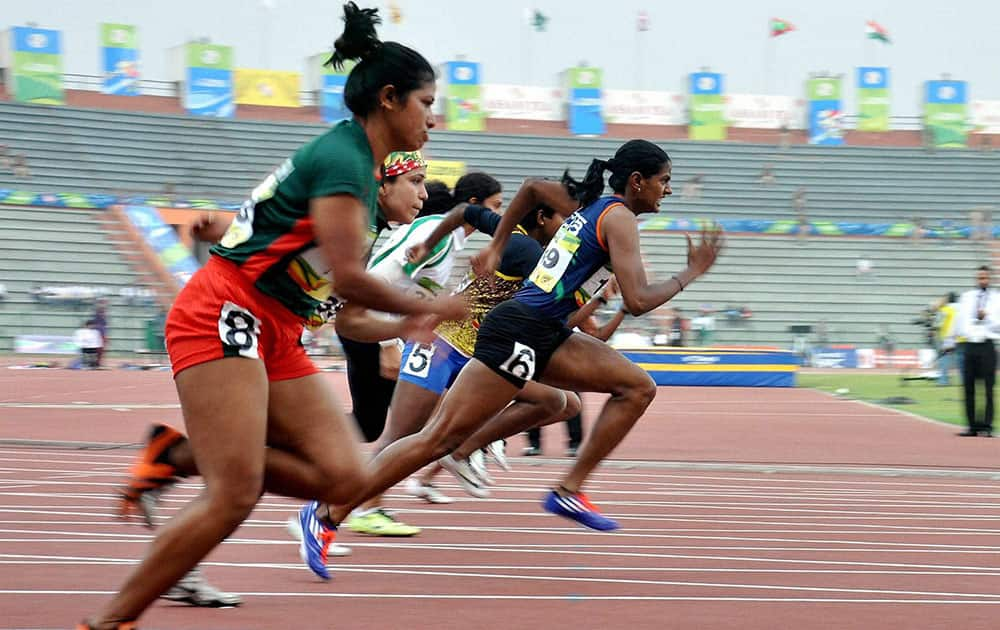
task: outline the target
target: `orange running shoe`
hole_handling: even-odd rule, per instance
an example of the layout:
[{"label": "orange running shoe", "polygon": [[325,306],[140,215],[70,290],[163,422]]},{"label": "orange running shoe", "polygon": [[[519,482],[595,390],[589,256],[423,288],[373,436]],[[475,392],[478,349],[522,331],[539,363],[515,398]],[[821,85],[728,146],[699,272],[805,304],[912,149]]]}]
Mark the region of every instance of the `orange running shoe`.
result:
[{"label": "orange running shoe", "polygon": [[156,500],[160,491],[176,482],[179,476],[175,467],[167,462],[167,454],[169,449],[188,438],[171,426],[164,424],[157,424],[152,427],[146,445],[140,452],[130,468],[128,482],[119,492],[121,502],[119,512],[121,517],[125,518],[136,511],[150,528],[154,526]]},{"label": "orange running shoe", "polygon": [[[116,625],[116,630],[137,630],[136,622],[127,622]],[[75,630],[95,630],[88,623],[84,622],[77,625]]]}]

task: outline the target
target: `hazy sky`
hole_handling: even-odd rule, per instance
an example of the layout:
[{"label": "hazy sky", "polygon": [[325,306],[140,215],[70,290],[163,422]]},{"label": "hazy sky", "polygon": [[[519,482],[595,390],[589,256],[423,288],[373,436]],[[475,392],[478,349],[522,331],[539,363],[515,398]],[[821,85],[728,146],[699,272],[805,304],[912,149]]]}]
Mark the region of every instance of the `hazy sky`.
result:
[{"label": "hazy sky", "polygon": [[[464,54],[468,59],[483,62],[483,82],[556,85],[558,72],[581,61],[605,68],[605,88],[685,91],[683,76],[704,66],[725,73],[729,93],[778,93],[802,97],[809,72],[826,71],[845,74],[847,112],[854,113],[853,68],[859,65],[888,65],[892,70],[893,114],[917,114],[921,83],[945,73],[971,82],[971,99],[1000,99],[1000,4],[989,0],[798,0],[705,0],[686,2],[655,0],[538,0],[532,3],[478,0],[395,0],[405,16],[402,25],[384,24],[381,36],[413,45],[435,64]],[[303,71],[306,56],[327,50],[341,29],[339,1],[323,0],[0,0],[0,29],[30,21],[64,31],[65,69],[69,73],[98,74],[98,22],[105,21],[138,24],[144,76],[155,79],[170,79],[165,51],[191,38],[209,36],[213,42],[235,46],[237,66]],[[867,42],[863,31],[866,19],[874,19],[887,28],[894,43],[889,46]],[[550,17],[547,33],[534,33],[523,20],[526,7],[535,7]],[[792,22],[799,30],[771,41],[766,35],[768,19],[776,16]],[[636,33],[636,14],[641,8],[650,15],[650,31]],[[387,7],[388,1],[360,2],[361,6]]]}]

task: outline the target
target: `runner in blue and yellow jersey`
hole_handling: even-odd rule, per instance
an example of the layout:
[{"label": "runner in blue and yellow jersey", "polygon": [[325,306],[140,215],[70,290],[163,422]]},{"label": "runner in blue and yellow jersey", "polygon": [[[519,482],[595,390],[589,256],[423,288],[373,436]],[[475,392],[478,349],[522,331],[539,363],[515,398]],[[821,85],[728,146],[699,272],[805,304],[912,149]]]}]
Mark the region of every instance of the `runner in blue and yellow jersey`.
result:
[{"label": "runner in blue and yellow jersey", "polygon": [[[646,140],[632,140],[621,146],[611,160],[594,160],[583,181],[574,187],[576,199],[569,199],[564,188],[549,182],[530,182],[519,191],[497,229],[492,242],[471,260],[479,276],[492,276],[515,225],[541,201],[555,208],[577,204],[581,208],[567,219],[547,247],[523,289],[491,311],[480,325],[473,358],[468,362],[423,431],[391,444],[375,459],[368,495],[383,491],[426,464],[449,453],[482,424],[502,410],[531,379],[562,388],[611,394],[572,466],[556,488],[545,498],[545,509],[595,529],[616,529],[619,524],[601,514],[580,490],[590,473],[622,440],[655,397],[656,386],[646,372],[600,341],[582,333],[573,333],[566,325],[566,316],[577,307],[577,291],[594,294],[614,270],[626,309],[635,316],[659,307],[711,268],[723,246],[721,232],[704,233],[698,246],[688,238],[687,267],[666,281],[650,283],[646,278],[640,253],[637,215],[656,211],[663,197],[670,194],[671,161],[664,151]],[[605,170],[610,170],[613,195],[603,196]]]}]

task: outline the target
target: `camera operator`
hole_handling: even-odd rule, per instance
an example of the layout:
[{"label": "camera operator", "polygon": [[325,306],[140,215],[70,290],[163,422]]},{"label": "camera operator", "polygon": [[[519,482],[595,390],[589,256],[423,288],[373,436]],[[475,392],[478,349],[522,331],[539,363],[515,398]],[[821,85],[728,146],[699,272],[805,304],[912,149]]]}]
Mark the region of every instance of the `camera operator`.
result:
[{"label": "camera operator", "polygon": [[[956,327],[956,335],[965,338],[964,351],[963,378],[966,416],[968,428],[957,435],[992,437],[994,410],[993,392],[997,360],[996,356],[995,341],[1000,338],[1000,294],[990,288],[991,269],[985,265],[978,268],[976,275],[977,288],[963,293],[960,299]],[[984,415],[981,421],[977,420],[975,411],[975,386],[977,378],[984,381],[986,399]]]}]

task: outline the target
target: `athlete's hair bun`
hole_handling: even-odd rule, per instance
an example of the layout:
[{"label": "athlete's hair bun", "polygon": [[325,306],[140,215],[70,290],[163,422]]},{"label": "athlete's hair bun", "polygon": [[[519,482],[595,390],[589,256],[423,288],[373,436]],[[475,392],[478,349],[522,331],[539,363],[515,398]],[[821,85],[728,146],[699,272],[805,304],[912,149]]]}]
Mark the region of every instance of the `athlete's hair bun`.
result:
[{"label": "athlete's hair bun", "polygon": [[382,47],[382,43],[378,38],[375,27],[382,22],[377,9],[369,8],[361,9],[351,0],[344,5],[344,31],[334,44],[334,52],[325,65],[332,65],[336,70],[341,70],[346,60],[363,60],[373,55]]}]

